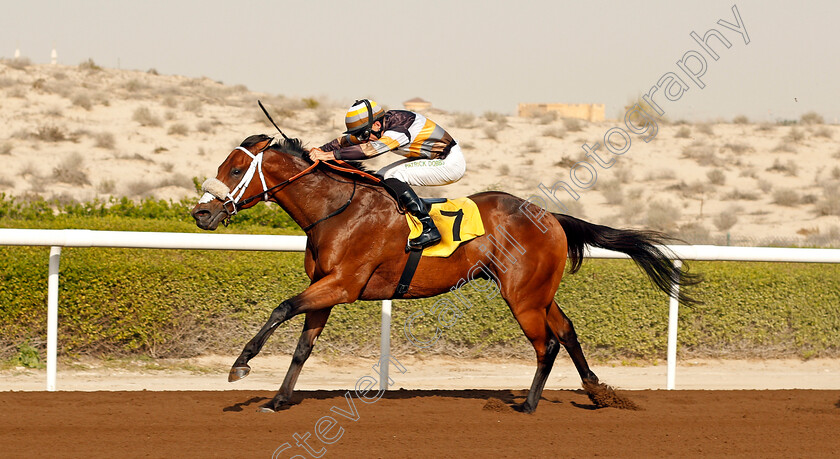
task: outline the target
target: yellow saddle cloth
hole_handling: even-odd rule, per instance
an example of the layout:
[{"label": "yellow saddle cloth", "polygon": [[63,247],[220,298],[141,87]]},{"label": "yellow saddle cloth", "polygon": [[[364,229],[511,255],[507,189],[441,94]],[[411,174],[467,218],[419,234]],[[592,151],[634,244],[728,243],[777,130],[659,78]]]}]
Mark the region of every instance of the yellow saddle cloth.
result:
[{"label": "yellow saddle cloth", "polygon": [[[485,233],[480,213],[476,204],[470,198],[457,198],[441,203],[432,204],[429,213],[442,236],[441,241],[435,245],[424,249],[422,255],[432,257],[447,257],[453,253],[461,243],[468,241]],[[422,233],[422,223],[406,211],[406,216],[410,231],[409,239],[413,239]]]}]

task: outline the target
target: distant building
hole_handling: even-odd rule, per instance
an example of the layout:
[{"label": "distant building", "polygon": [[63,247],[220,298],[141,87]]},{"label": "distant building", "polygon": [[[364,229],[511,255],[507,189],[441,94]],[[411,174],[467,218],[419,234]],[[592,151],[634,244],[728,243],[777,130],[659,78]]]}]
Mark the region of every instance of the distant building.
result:
[{"label": "distant building", "polygon": [[546,104],[520,103],[518,106],[518,115],[521,117],[534,117],[551,112],[556,113],[561,118],[576,118],[586,120],[592,122],[605,120],[605,104]]},{"label": "distant building", "polygon": [[430,109],[432,105],[431,102],[426,101],[418,97],[416,97],[409,100],[402,102],[406,110],[415,111],[425,111]]}]

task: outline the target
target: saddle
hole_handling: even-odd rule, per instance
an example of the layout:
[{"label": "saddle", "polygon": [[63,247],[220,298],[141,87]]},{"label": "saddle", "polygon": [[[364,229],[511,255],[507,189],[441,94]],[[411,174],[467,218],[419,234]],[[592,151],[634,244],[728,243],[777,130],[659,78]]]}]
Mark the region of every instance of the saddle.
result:
[{"label": "saddle", "polygon": [[[467,197],[454,199],[438,198],[427,198],[421,199],[429,210],[429,214],[441,234],[441,241],[437,244],[423,250],[422,255],[428,257],[449,257],[461,244],[484,234],[485,231],[479,210],[475,202]],[[416,237],[422,232],[422,224],[407,211],[405,215],[410,229],[409,239]]]},{"label": "saddle", "polygon": [[[394,294],[392,298],[401,298],[408,290],[412,279],[422,256],[431,257],[449,257],[461,244],[484,234],[485,232],[480,213],[475,202],[468,198],[459,198],[451,200],[444,198],[423,198],[423,203],[429,209],[429,214],[441,234],[441,241],[436,245],[420,250],[411,250]],[[409,239],[416,237],[422,232],[422,223],[406,211],[407,223],[410,229]]]}]

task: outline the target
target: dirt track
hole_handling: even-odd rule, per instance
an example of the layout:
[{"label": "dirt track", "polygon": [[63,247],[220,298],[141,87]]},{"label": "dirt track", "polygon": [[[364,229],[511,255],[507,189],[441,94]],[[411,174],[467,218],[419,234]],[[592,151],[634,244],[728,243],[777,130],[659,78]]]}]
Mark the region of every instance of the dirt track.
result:
[{"label": "dirt track", "polygon": [[[336,457],[617,457],[703,456],[712,457],[836,457],[840,444],[840,391],[781,390],[777,391],[634,391],[622,392],[645,410],[595,409],[581,391],[546,391],[536,414],[526,415],[509,410],[510,403],[524,401],[524,391],[392,391],[376,402],[366,404],[353,395],[351,406],[342,391],[299,392],[295,398],[299,403],[280,413],[257,413],[255,408],[274,393],[245,391],[203,392],[0,392],[0,450],[5,457],[270,457],[285,442],[293,446],[276,457],[310,456],[295,444],[294,433],[312,435],[306,440],[314,452]],[[339,423],[323,434],[326,439],[342,435],[329,445],[315,438],[316,421],[330,415]],[[504,403],[487,403],[491,398],[501,399]]]}]

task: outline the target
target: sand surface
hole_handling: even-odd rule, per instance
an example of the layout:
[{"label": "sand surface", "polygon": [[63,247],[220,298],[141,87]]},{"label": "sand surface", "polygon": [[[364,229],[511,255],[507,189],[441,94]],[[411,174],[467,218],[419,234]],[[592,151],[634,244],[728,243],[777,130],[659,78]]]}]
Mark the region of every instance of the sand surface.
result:
[{"label": "sand surface", "polygon": [[738,458],[805,457],[824,458],[837,456],[837,432],[840,427],[840,391],[619,391],[619,395],[631,400],[641,411],[595,407],[581,391],[546,390],[535,414],[516,413],[511,407],[524,400],[524,391],[393,391],[365,404],[351,391],[298,392],[291,407],[276,413],[256,413],[256,408],[271,397],[271,392],[215,391],[193,392],[0,392],[0,450],[5,458],[57,457],[180,457],[368,457],[383,458],[546,457],[717,457]]}]

